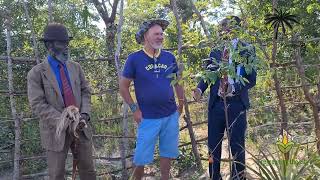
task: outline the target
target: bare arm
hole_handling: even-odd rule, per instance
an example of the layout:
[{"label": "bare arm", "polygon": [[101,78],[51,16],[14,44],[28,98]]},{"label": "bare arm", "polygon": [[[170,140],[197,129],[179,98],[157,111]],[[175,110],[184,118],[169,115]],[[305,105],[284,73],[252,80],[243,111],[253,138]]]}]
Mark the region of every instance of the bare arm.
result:
[{"label": "bare arm", "polygon": [[182,85],[177,84],[173,87],[175,87],[175,91],[178,99],[179,105],[184,103],[184,90],[182,86]]},{"label": "bare arm", "polygon": [[134,103],[134,102],[131,96],[129,89],[130,85],[132,81],[132,79],[129,79],[122,76],[120,79],[119,87],[120,89],[120,94],[121,96],[127,104],[131,104]]},{"label": "bare arm", "polygon": [[178,112],[181,114],[182,113],[185,99],[184,98],[184,90],[181,84],[180,86],[178,83],[173,87],[175,87],[175,91],[178,99]]},{"label": "bare arm", "polygon": [[[134,102],[131,96],[129,89],[130,85],[132,81],[132,79],[129,79],[122,76],[120,79],[119,88],[120,86],[120,94],[126,103],[129,104],[129,105],[134,103]],[[140,123],[142,118],[142,113],[139,108],[133,112],[134,120],[138,123]]]}]

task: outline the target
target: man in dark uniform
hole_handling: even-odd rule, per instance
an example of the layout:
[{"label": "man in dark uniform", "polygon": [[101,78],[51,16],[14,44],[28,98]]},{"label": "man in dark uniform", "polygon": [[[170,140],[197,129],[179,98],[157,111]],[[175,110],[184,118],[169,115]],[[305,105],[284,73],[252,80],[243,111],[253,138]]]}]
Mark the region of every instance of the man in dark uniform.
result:
[{"label": "man in dark uniform", "polygon": [[[46,60],[32,68],[28,74],[28,97],[32,110],[40,119],[39,123],[40,127],[41,144],[46,150],[47,154],[48,172],[50,180],[60,180],[65,179],[65,163],[68,151],[71,146],[75,145],[75,137],[67,132],[67,130],[63,131],[61,139],[57,139],[55,135],[57,126],[60,120],[61,114],[65,108],[72,105],[77,107],[81,115],[80,120],[90,121],[91,99],[91,91],[87,80],[81,67],[78,63],[68,60],[68,45],[72,37],[69,37],[66,27],[58,23],[51,23],[46,26],[42,40],[47,48],[49,54]],[[87,123],[89,127],[85,128],[79,127],[80,131],[79,136],[79,142],[75,148],[72,148],[72,153],[77,159],[77,165],[81,180],[92,180],[96,179],[92,154],[92,134],[90,125]]]},{"label": "man in dark uniform", "polygon": [[[244,84],[233,78],[225,76],[217,80],[214,84],[210,85],[210,95],[208,107],[208,136],[209,160],[209,169],[210,177],[214,180],[221,179],[220,168],[222,139],[224,135],[225,130],[229,131],[231,151],[234,161],[232,169],[232,179],[245,179],[244,171],[246,167],[241,164],[245,164],[245,135],[247,124],[246,115],[246,111],[249,107],[249,103],[248,90],[256,84],[256,73],[253,69],[251,73],[246,73],[245,69],[242,64],[237,64],[230,54],[227,53],[231,51],[230,47],[225,47],[222,49],[213,49],[210,55],[210,62],[206,65],[209,70],[215,71],[219,68],[217,64],[223,61],[230,64],[235,62],[235,74],[247,79],[249,82]],[[244,50],[239,52],[239,55],[247,59],[251,59],[255,56],[254,47],[236,38],[234,38],[230,43],[233,48],[236,49],[242,47],[252,47],[253,51]],[[223,20],[220,25],[222,29],[223,33],[229,34],[236,26],[240,27],[240,19],[234,15]],[[193,92],[194,97],[198,102],[205,90],[209,87],[208,83],[201,80],[197,87]],[[226,122],[223,97],[226,97],[228,116],[228,121]],[[214,64],[213,61],[217,61]]]}]

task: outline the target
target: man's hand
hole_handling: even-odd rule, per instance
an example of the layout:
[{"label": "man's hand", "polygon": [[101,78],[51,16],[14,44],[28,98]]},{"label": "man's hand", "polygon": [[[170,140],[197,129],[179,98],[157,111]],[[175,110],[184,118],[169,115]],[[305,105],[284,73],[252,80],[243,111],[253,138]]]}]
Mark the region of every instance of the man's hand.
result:
[{"label": "man's hand", "polygon": [[78,125],[77,126],[77,131],[80,131],[84,129],[82,128],[87,128],[87,124],[90,118],[88,114],[84,113],[81,113],[80,115],[80,119],[79,119],[80,121]]},{"label": "man's hand", "polygon": [[139,110],[141,109],[137,109],[133,114],[135,122],[138,124],[141,122],[142,116],[142,112]]},{"label": "man's hand", "polygon": [[198,88],[194,88],[196,89],[193,89],[193,97],[195,101],[199,102],[201,98],[201,93],[199,89]]},{"label": "man's hand", "polygon": [[222,97],[231,93],[232,93],[232,84],[228,83],[229,82],[224,83],[222,80],[220,83],[220,87],[219,87],[221,94],[220,94]]},{"label": "man's hand", "polygon": [[87,127],[87,124],[85,120],[83,119],[81,119],[77,127],[78,132],[79,131],[84,130],[82,129]]},{"label": "man's hand", "polygon": [[232,93],[232,84],[228,83],[227,86],[226,94],[228,94]]}]

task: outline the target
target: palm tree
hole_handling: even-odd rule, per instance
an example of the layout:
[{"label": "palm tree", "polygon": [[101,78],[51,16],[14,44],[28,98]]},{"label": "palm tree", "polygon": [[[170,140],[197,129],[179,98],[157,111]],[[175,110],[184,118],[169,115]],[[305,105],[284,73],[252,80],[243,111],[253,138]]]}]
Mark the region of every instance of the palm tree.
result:
[{"label": "palm tree", "polygon": [[[272,53],[272,55],[271,60],[274,65],[276,63],[277,45],[278,32],[280,25],[284,34],[285,34],[286,30],[286,26],[288,26],[291,30],[292,28],[291,22],[292,23],[298,23],[295,16],[281,10],[280,11],[273,7],[274,11],[273,14],[267,14],[265,20],[266,20],[266,24],[268,24],[272,23],[271,25],[273,26],[274,30],[273,40]],[[280,110],[282,119],[281,126],[281,130],[287,129],[287,125],[288,121],[286,106],[285,105],[283,96],[281,91],[280,82],[276,72],[273,75],[275,86],[276,91],[279,101]]]},{"label": "palm tree", "polygon": [[292,29],[292,23],[296,23],[298,24],[300,23],[296,20],[297,16],[296,16],[284,11],[275,9],[275,13],[273,14],[267,14],[265,20],[267,25],[268,24],[272,23],[271,26],[273,26],[275,33],[275,37],[277,40],[278,34],[278,30],[280,26],[281,26],[283,34],[285,34],[286,30],[286,26]]}]

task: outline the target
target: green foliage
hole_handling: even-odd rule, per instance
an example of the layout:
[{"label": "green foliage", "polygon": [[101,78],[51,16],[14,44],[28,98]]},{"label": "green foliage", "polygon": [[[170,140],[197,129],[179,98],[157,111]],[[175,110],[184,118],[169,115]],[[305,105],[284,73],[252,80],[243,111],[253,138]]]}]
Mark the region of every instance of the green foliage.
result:
[{"label": "green foliage", "polygon": [[178,168],[178,172],[182,172],[185,171],[190,168],[196,166],[196,161],[192,151],[190,147],[186,146],[181,148],[180,149],[180,154],[177,160]]},{"label": "green foliage", "polygon": [[[14,125],[12,122],[8,122],[6,123],[0,122],[1,123],[0,130],[0,140],[1,144],[0,149],[0,162],[9,160],[12,156],[12,150],[14,146]],[[8,169],[12,164],[11,162],[7,162],[5,163],[0,163],[0,172],[3,170]]]},{"label": "green foliage", "polygon": [[206,83],[211,84],[215,84],[216,80],[221,78],[226,74],[231,77],[245,85],[245,83],[249,83],[247,79],[241,76],[237,75],[235,69],[236,69],[235,64],[239,66],[243,66],[244,67],[247,74],[251,74],[252,70],[256,70],[259,61],[256,56],[255,53],[255,48],[251,45],[243,46],[241,42],[238,42],[237,48],[233,46],[232,42],[223,40],[219,44],[225,45],[226,46],[218,47],[221,51],[223,51],[222,47],[226,47],[230,50],[229,55],[233,57],[232,58],[233,63],[229,63],[227,60],[225,61],[218,62],[217,60],[212,60],[213,63],[218,67],[216,71],[208,70],[206,69],[202,71],[196,75],[196,78],[201,79],[203,79]]},{"label": "green foliage", "polygon": [[[278,1],[278,9],[286,9],[286,11],[280,11],[273,15],[267,16],[272,10],[272,2],[264,0],[252,0],[249,4],[246,0],[228,1],[228,5],[232,9],[226,9],[226,4],[219,0],[199,0],[193,1],[203,17],[210,32],[214,38],[210,44],[205,37],[198,18],[190,6],[190,0],[178,0],[177,3],[179,16],[182,21],[183,43],[184,47],[196,47],[184,50],[178,61],[184,64],[185,68],[179,81],[173,76],[172,85],[176,83],[183,84],[189,96],[195,85],[195,79],[204,78],[208,83],[213,83],[225,73],[238,80],[242,83],[247,83],[246,78],[235,76],[234,65],[226,63],[218,63],[220,68],[217,72],[203,71],[203,59],[207,58],[211,48],[222,49],[225,45],[230,48],[234,61],[243,65],[247,74],[254,70],[258,70],[257,85],[251,91],[251,109],[247,116],[251,126],[279,121],[276,95],[273,89],[272,75],[276,70],[279,75],[282,86],[292,86],[300,83],[299,77],[292,67],[280,70],[269,66],[268,60],[264,53],[270,54],[271,50],[272,31],[266,24],[265,17],[269,17],[270,23],[286,32],[286,36],[279,36],[278,43],[277,63],[287,63],[293,60],[292,55],[295,48],[289,41],[298,32],[302,40],[301,45],[304,64],[316,64],[319,60],[320,47],[319,42],[304,40],[320,37],[319,4],[317,0],[307,0]],[[118,136],[122,134],[121,121],[103,122],[98,120],[113,117],[119,117],[121,106],[121,98],[116,93],[117,86],[116,79],[114,75],[116,71],[112,65],[114,55],[107,51],[108,42],[105,30],[97,26],[102,20],[90,1],[75,0],[59,1],[53,1],[53,20],[66,24],[74,38],[70,45],[71,59],[80,62],[83,68],[95,94],[92,98],[93,108],[92,118],[95,134],[110,135]],[[124,11],[124,22],[121,36],[122,40],[121,63],[123,64],[127,55],[141,48],[135,41],[134,36],[140,23],[147,19],[154,18],[163,18],[170,21],[170,25],[165,32],[165,48],[174,48],[178,46],[176,24],[169,0],[127,0]],[[2,13],[5,9],[10,11],[12,20],[12,57],[34,57],[31,35],[24,13],[22,1],[15,1],[5,0],[0,2],[0,56],[6,56],[6,45],[4,20]],[[37,120],[23,124],[22,156],[28,156],[39,155],[43,154],[38,140],[31,140],[39,137],[39,132]],[[27,1],[29,12],[37,38],[41,37],[43,29],[48,20],[47,13],[47,0]],[[0,154],[0,161],[11,159],[14,140],[14,131],[13,122],[4,122],[1,118],[0,145],[10,152]],[[216,21],[226,15],[235,15],[230,13],[233,9],[242,18],[242,27],[233,31],[233,35],[229,37],[221,34]],[[288,103],[289,122],[309,121],[312,116],[312,112],[309,106],[304,104],[298,106],[293,103]],[[26,91],[26,74],[34,64],[14,64],[14,87],[16,91]],[[119,149],[119,139],[95,139],[97,153],[103,155],[110,155]],[[180,159],[174,168],[181,170],[193,166],[195,161],[190,149],[184,148]],[[43,161],[28,160],[22,162],[23,173],[32,173],[42,171],[45,165]],[[282,91],[288,102],[305,102],[302,90],[286,89]],[[0,95],[0,117],[11,117],[9,98],[5,93]],[[26,118],[32,115],[26,97],[16,97],[18,113],[22,112]],[[0,90],[7,90],[7,67],[5,61],[0,61]],[[318,66],[306,68],[307,81],[311,84],[315,84],[318,82],[319,71]],[[228,40],[236,36],[253,46],[234,48]],[[310,178],[316,179],[315,172],[320,169],[318,161],[315,166],[309,166]],[[242,51],[256,51],[256,57],[250,56],[244,58],[238,54]],[[38,46],[41,59],[45,58],[47,53],[43,44],[39,42]],[[130,136],[135,136],[135,125],[131,118],[129,122]],[[299,16],[299,26],[293,26],[294,20],[293,14]],[[103,62],[91,60],[111,56],[111,60]],[[268,135],[276,132],[266,129],[262,132]],[[12,162],[0,166],[4,168],[12,167]],[[134,139],[129,142],[130,149],[134,149]],[[311,90],[314,94],[318,93],[316,87],[312,86]],[[284,29],[292,27],[291,32]],[[191,116],[197,113],[191,110]],[[206,110],[205,104],[200,108]],[[273,169],[277,171],[275,164]],[[171,51],[176,54],[176,50]],[[99,171],[105,167],[100,167]]]},{"label": "green foliage", "polygon": [[283,153],[282,151],[277,151],[277,156],[274,156],[268,149],[266,153],[260,149],[259,153],[263,156],[261,158],[249,152],[248,152],[252,157],[255,164],[258,168],[258,170],[254,169],[251,165],[246,167],[255,174],[259,179],[270,180],[284,180],[282,179],[290,180],[299,179],[302,177],[307,177],[307,179],[311,177],[318,177],[319,172],[314,172],[314,168],[318,169],[318,165],[320,162],[319,156],[315,153],[309,152],[305,152],[310,154],[301,159],[301,156],[298,156],[301,150],[301,146],[299,144],[295,144],[292,150],[289,155],[287,159],[287,153]]},{"label": "green foliage", "polygon": [[[23,122],[21,132],[22,132],[21,137],[22,137],[21,146],[21,154],[25,157],[31,157],[35,155],[35,154],[40,155],[45,155],[45,153],[41,146],[40,141],[40,137],[39,126],[37,120],[35,121]],[[31,160],[22,161],[23,173],[26,174],[37,172],[38,172],[46,168],[47,164],[45,159],[35,159],[37,160],[29,161]]]}]

